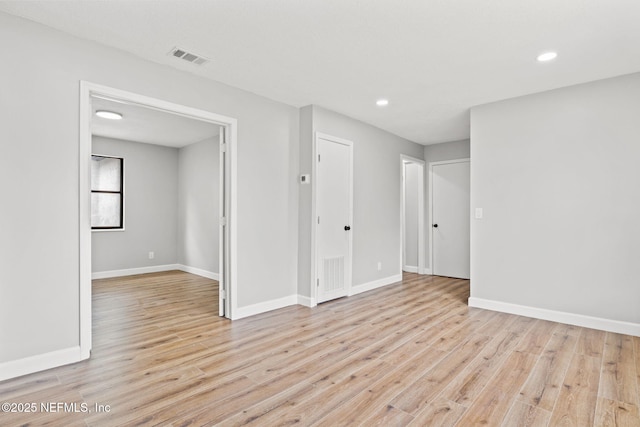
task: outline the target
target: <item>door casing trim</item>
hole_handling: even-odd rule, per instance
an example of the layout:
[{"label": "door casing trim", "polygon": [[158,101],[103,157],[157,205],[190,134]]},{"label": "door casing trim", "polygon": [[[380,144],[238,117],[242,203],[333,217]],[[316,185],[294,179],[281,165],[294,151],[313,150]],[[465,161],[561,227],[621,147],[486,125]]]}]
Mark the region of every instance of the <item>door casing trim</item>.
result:
[{"label": "door casing trim", "polygon": [[131,103],[216,124],[227,129],[228,180],[225,184],[225,192],[228,196],[225,215],[227,219],[225,232],[228,238],[229,245],[227,254],[230,266],[227,279],[226,317],[233,319],[237,308],[237,221],[237,119],[168,101],[85,81],[80,81],[79,136],[79,282],[79,339],[81,360],[89,358],[92,345],[91,270],[90,184],[91,126],[92,115],[91,104],[91,96],[99,96]]}]

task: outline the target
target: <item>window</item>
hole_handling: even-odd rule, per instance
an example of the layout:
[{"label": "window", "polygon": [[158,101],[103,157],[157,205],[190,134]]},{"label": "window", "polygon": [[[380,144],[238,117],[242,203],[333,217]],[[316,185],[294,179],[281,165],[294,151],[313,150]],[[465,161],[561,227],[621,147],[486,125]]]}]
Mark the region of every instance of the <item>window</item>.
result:
[{"label": "window", "polygon": [[122,158],[96,155],[92,155],[91,164],[91,227],[95,230],[115,230],[124,228],[123,218],[124,206],[124,159]]}]

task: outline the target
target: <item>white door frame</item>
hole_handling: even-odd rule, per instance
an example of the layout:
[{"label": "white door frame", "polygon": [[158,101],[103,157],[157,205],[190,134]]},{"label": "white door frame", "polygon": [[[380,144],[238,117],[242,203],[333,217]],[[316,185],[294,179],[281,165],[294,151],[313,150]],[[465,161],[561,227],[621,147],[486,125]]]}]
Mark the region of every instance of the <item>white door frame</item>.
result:
[{"label": "white door frame", "polygon": [[79,293],[80,347],[82,359],[89,358],[92,345],[92,323],[91,252],[90,161],[92,141],[91,132],[92,109],[91,96],[104,97],[138,105],[215,124],[225,128],[226,140],[226,178],[221,176],[221,180],[225,185],[224,192],[226,199],[226,212],[221,212],[221,217],[226,217],[226,228],[220,220],[220,236],[226,236],[226,251],[219,253],[221,274],[226,258],[228,271],[220,277],[220,289],[226,289],[225,308],[225,316],[232,319],[237,310],[237,223],[237,154],[237,119],[163,100],[88,82],[80,81],[80,109],[79,164]]},{"label": "white door frame", "polygon": [[434,260],[433,245],[433,177],[433,167],[435,166],[448,164],[461,163],[469,163],[470,165],[471,159],[469,158],[462,158],[458,159],[455,159],[443,161],[431,162],[429,164],[429,233],[429,244],[430,266],[431,273],[429,274],[434,274],[434,265],[433,258]]},{"label": "white door frame", "polygon": [[401,171],[401,195],[400,210],[401,214],[400,263],[400,270],[402,273],[404,266],[405,234],[405,163],[413,163],[420,166],[418,180],[418,269],[417,274],[430,274],[430,270],[425,267],[425,256],[424,252],[425,246],[424,219],[425,221],[424,206],[424,192],[425,162],[426,161],[402,154],[400,155]]},{"label": "white door frame", "polygon": [[218,226],[219,230],[218,247],[219,252],[218,267],[218,292],[219,316],[231,318],[229,299],[226,294],[230,294],[229,289],[229,280],[230,262],[229,255],[230,251],[229,230],[226,218],[230,217],[228,208],[229,204],[229,199],[228,194],[230,190],[228,183],[230,182],[229,167],[229,149],[228,126],[220,126],[218,146],[219,150],[219,186],[218,213],[219,219]]},{"label": "white door frame", "polygon": [[[317,168],[318,150],[318,139],[323,139],[347,145],[350,147],[350,164],[349,189],[350,194],[349,209],[349,223],[352,229],[354,228],[353,219],[353,166],[354,162],[353,149],[353,142],[345,139],[318,132],[315,132],[313,140],[312,183],[312,221],[311,244],[311,296],[310,307],[316,306],[318,299],[318,282],[319,278],[317,257],[318,251],[318,242],[317,238],[318,228],[317,202],[318,194],[317,190],[318,172]],[[353,232],[349,232],[348,237],[349,241],[348,248],[349,263],[347,266],[347,295],[351,294],[352,283],[353,247]]]}]

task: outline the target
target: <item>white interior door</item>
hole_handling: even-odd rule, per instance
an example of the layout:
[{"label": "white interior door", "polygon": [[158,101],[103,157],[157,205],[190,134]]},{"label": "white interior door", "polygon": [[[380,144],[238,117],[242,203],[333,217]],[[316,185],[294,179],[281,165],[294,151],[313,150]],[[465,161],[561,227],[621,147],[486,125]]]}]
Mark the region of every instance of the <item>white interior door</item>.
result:
[{"label": "white interior door", "polygon": [[432,256],[432,266],[434,275],[469,279],[470,275],[470,165],[469,160],[443,163],[432,164],[432,182],[432,238],[433,245]]},{"label": "white interior door", "polygon": [[316,191],[316,241],[317,303],[341,297],[348,295],[351,284],[351,250],[352,234],[351,230],[352,218],[352,142],[337,138],[316,134],[316,174],[317,178]]}]

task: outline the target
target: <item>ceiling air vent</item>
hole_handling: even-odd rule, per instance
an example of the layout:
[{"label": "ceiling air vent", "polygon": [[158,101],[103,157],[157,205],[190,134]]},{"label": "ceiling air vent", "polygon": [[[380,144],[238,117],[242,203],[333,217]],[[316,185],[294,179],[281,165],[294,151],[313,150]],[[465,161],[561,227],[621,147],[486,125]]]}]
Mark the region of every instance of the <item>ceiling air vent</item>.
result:
[{"label": "ceiling air vent", "polygon": [[177,47],[174,47],[169,53],[170,55],[175,57],[197,65],[202,65],[208,62],[209,59]]}]

